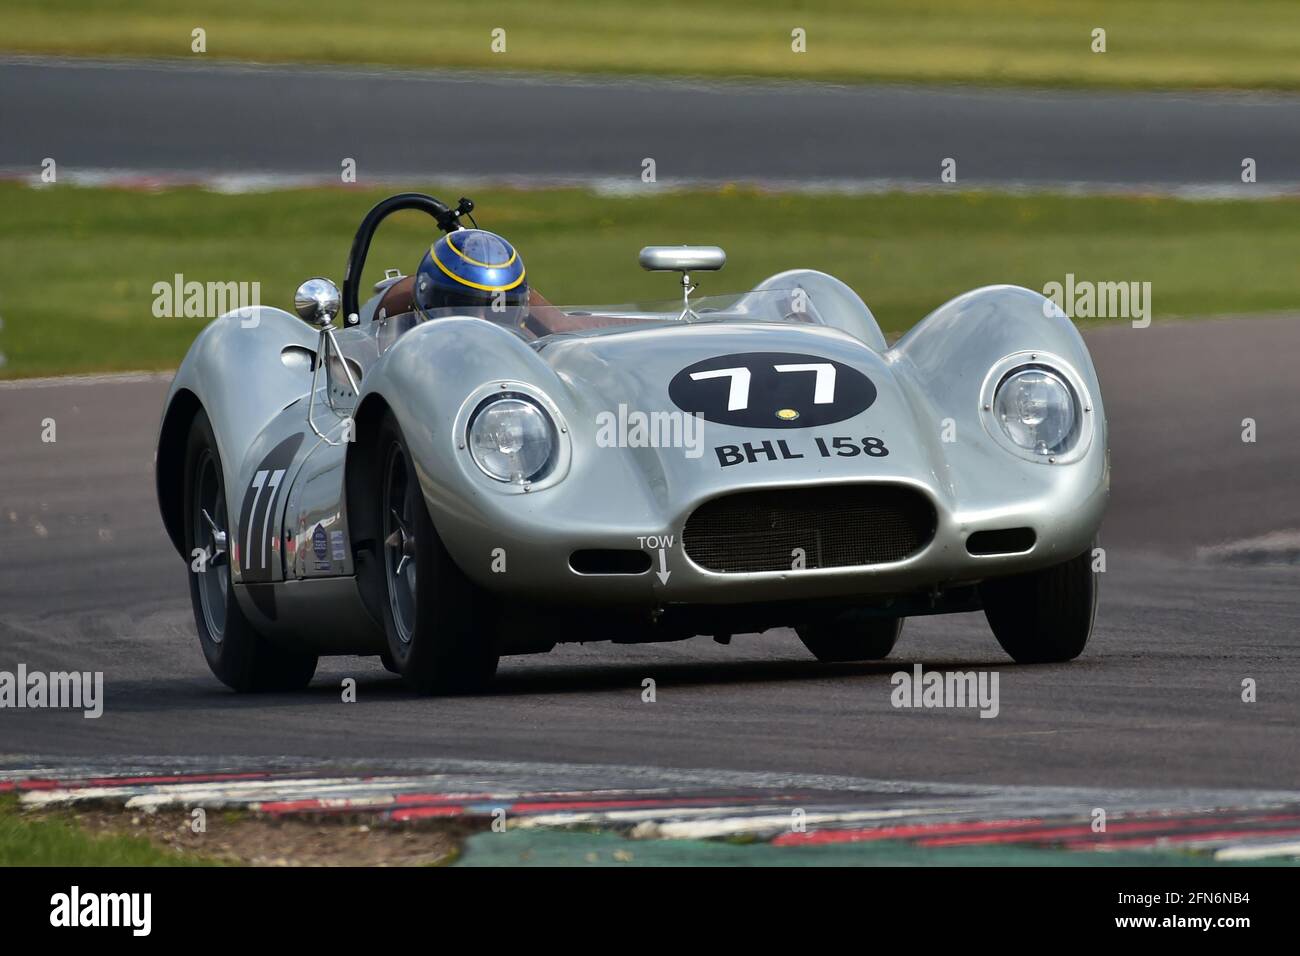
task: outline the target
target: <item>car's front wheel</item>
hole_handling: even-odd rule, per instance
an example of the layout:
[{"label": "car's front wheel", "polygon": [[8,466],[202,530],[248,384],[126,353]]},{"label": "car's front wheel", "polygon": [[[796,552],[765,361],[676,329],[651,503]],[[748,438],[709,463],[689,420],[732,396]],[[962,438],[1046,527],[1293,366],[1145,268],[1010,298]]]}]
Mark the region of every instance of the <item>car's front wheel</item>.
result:
[{"label": "car's front wheel", "polygon": [[1092,568],[1091,549],[1069,560],[1039,571],[985,581],[979,588],[987,619],[999,644],[1018,663],[1054,663],[1072,660],[1083,651],[1092,633],[1098,597],[1098,579]]},{"label": "car's front wheel", "polygon": [[409,686],[422,693],[454,693],[480,689],[491,681],[498,663],[492,616],[482,593],[454,564],[431,521],[408,446],[391,412],[381,423],[377,461],[381,500],[380,543],[386,591],[383,612],[388,649],[385,665],[400,673]]},{"label": "car's front wheel", "polygon": [[202,650],[210,669],[217,678],[236,691],[252,692],[302,689],[311,681],[317,665],[317,656],[285,649],[258,632],[242,612],[231,584],[229,550],[231,529],[226,502],[223,468],[210,422],[205,412],[200,410],[193,420],[187,442],[185,465],[185,539],[191,598]]},{"label": "car's front wheel", "polygon": [[884,659],[892,651],[901,633],[904,619],[878,616],[858,610],[848,610],[828,619],[797,627],[796,633],[807,648],[821,663],[834,663]]}]

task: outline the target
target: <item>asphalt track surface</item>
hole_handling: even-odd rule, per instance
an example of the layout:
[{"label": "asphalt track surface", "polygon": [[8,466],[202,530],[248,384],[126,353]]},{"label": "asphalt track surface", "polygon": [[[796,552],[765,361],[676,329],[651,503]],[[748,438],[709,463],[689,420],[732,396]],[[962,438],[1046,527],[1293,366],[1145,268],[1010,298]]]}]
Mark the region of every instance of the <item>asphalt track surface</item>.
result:
[{"label": "asphalt track surface", "polygon": [[[527,182],[602,181],[639,189],[644,157],[656,160],[658,180],[844,184],[850,188],[939,187],[940,163],[949,156],[957,161],[958,185],[1211,190],[1247,195],[1300,188],[1300,97],[1286,95],[1063,92],[568,77],[537,75],[224,65],[189,60],[151,63],[0,57],[0,129],[17,132],[0,138],[0,169],[38,174],[43,158],[54,157],[62,173],[111,169],[158,174],[307,176],[336,181],[345,156],[357,160],[358,182],[471,178]],[[1239,181],[1244,156],[1257,160],[1258,184],[1246,187]]]},{"label": "asphalt track surface", "polygon": [[[1300,409],[1293,360],[1300,342],[1300,316],[1108,327],[1086,333],[1100,372],[1111,429],[1114,499],[1102,535],[1108,558],[1096,633],[1082,659],[1067,665],[1016,667],[1000,652],[980,614],[913,619],[890,662],[825,667],[812,661],[789,630],[737,637],[728,648],[704,639],[654,646],[564,645],[547,656],[505,659],[494,691],[475,697],[429,699],[413,696],[374,659],[326,658],[310,690],[293,695],[237,696],[210,677],[196,642],[183,565],[165,539],[154,500],[151,456],[165,380],[0,385],[0,670],[104,670],[107,701],[102,719],[49,710],[0,710],[0,753],[104,758],[132,754],[500,761],[620,765],[654,780],[657,768],[690,768],[968,784],[1133,787],[1300,788],[1300,641],[1300,567],[1242,567],[1205,560],[1199,547],[1300,526]],[[995,668],[1001,675],[1001,715],[981,720],[974,711],[892,709],[889,674],[919,661],[928,669]],[[340,680],[357,678],[359,701],[340,702]],[[1258,420],[1258,442],[1239,440],[1244,417]],[[57,442],[41,442],[42,418],[57,420]],[[642,703],[641,681],[657,680],[658,702]],[[1242,703],[1241,681],[1258,682],[1258,702]]]}]

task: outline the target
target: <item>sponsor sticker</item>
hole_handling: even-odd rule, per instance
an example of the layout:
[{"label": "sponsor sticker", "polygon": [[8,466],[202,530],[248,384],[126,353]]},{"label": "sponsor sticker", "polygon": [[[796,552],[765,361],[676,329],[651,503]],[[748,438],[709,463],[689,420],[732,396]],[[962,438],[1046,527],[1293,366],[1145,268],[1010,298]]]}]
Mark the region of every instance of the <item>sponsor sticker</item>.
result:
[{"label": "sponsor sticker", "polygon": [[329,560],[329,546],[327,533],[322,525],[318,524],[312,533],[312,546],[316,561],[315,570],[320,571],[326,571],[331,570],[331,564]]}]

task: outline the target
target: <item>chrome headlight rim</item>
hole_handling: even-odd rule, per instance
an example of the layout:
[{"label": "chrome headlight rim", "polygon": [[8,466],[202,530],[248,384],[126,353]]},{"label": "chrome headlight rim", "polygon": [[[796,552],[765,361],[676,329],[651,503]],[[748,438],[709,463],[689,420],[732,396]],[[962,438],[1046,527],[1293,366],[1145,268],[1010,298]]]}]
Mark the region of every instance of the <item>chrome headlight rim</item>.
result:
[{"label": "chrome headlight rim", "polygon": [[[1024,351],[1007,355],[992,366],[984,380],[980,396],[980,417],[987,434],[1005,450],[1021,459],[1047,465],[1060,465],[1077,461],[1084,457],[1092,443],[1096,417],[1094,403],[1087,385],[1071,364],[1059,356],[1042,351]],[[1039,454],[1018,444],[1007,433],[997,416],[996,399],[1000,388],[1007,380],[1022,372],[1035,370],[1046,372],[1060,380],[1073,400],[1075,423],[1070,437],[1064,447],[1047,455]]]},{"label": "chrome headlight rim", "polygon": [[[489,478],[505,483],[530,485],[539,479],[544,478],[553,462],[558,437],[552,421],[535,401],[517,393],[503,392],[487,398],[471,413],[467,426],[466,439],[472,460]],[[530,464],[527,471],[505,475],[492,466],[492,455],[505,455],[504,460],[512,468],[520,459],[498,448],[489,449],[486,453],[477,438],[500,441],[500,435],[484,434],[477,432],[481,422],[495,411],[502,410],[508,406],[518,417],[530,419],[526,428],[533,430],[537,447],[535,451],[545,456],[535,468]]]},{"label": "chrome headlight rim", "polygon": [[[453,425],[453,434],[462,466],[482,486],[504,494],[525,494],[550,487],[565,477],[570,469],[572,454],[569,428],[558,407],[543,391],[527,383],[513,380],[497,380],[475,388],[461,405]],[[536,407],[550,425],[553,448],[546,464],[534,479],[522,483],[500,478],[483,467],[471,447],[470,430],[478,415],[494,402],[507,399],[520,400]]]}]

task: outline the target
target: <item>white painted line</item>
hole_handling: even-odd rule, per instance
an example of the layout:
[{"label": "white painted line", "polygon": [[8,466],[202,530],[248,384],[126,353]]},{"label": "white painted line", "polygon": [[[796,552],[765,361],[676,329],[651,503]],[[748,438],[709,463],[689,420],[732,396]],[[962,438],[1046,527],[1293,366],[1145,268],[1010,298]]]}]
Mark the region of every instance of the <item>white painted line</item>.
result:
[{"label": "white painted line", "polygon": [[235,784],[142,784],[33,791],[22,794],[21,802],[29,806],[41,806],[118,798],[126,798],[128,808],[146,808],[203,801],[226,802],[249,802],[260,800],[304,799],[335,794],[341,789],[363,790],[368,793],[380,793],[409,786],[410,778],[378,778],[363,781],[356,778],[334,778],[248,781]]},{"label": "white painted line", "polygon": [[[668,194],[738,186],[769,193],[822,196],[865,196],[898,193],[918,194],[987,193],[1020,196],[1108,196],[1131,197],[1161,196],[1193,201],[1241,200],[1258,201],[1300,196],[1300,182],[1287,181],[1248,185],[1216,182],[1189,183],[989,180],[965,179],[959,187],[933,180],[889,177],[791,179],[775,177],[721,177],[661,178],[650,186],[637,177],[588,174],[538,174],[521,170],[484,176],[474,170],[440,170],[437,180],[451,191],[500,188],[521,190],[562,189],[586,189],[599,196],[656,199]],[[307,170],[234,173],[213,169],[64,168],[60,169],[60,182],[87,187],[155,191],[193,186],[219,193],[239,194],[310,188],[357,189],[339,182],[338,177]],[[408,188],[426,185],[429,176],[415,170],[367,177],[368,188]],[[51,188],[27,167],[0,167],[0,179],[19,181],[33,188]]]},{"label": "white painted line", "polygon": [[[512,825],[517,828],[526,829],[594,823],[633,823],[642,824],[700,817],[733,819],[750,808],[724,803],[721,799],[717,805],[704,807],[683,807],[663,806],[651,808],[614,810],[559,810],[551,812],[539,812],[514,816]],[[777,804],[752,807],[757,814],[768,815],[781,812],[783,808]]]},{"label": "white painted line", "polygon": [[136,792],[136,787],[89,787],[66,790],[46,790],[23,792],[20,797],[20,803],[27,807],[40,807],[60,805],[96,800],[108,800],[118,798],[128,798]]},{"label": "white painted line", "polygon": [[118,373],[91,374],[0,380],[0,390],[17,390],[62,387],[70,387],[171,381],[175,374],[175,369],[165,371],[133,371]]},{"label": "white painted line", "polygon": [[[1151,810],[1182,812],[1228,808],[1244,810],[1300,805],[1300,791],[1288,790],[1176,788],[1124,789],[1093,787],[967,784],[892,780],[835,775],[744,771],[617,764],[591,764],[458,759],[388,758],[383,761],[384,776],[375,779],[392,780],[397,773],[417,792],[436,793],[443,787],[461,792],[511,790],[521,793],[645,793],[672,790],[717,789],[752,791],[820,791],[933,801],[949,807],[965,801],[1015,813],[1077,807],[1113,806],[1118,813]],[[0,780],[104,776],[250,771],[332,773],[331,783],[350,782],[360,793],[369,782],[356,775],[373,773],[375,762],[368,760],[337,760],[324,767],[319,759],[253,756],[171,757],[132,754],[101,765],[39,755],[0,755]],[[267,787],[312,784],[313,779],[299,777],[261,782]],[[135,795],[141,788],[121,787],[114,790]],[[211,789],[213,784],[189,785]]]},{"label": "white painted line", "polygon": [[[635,830],[632,835],[639,838],[681,839],[708,839],[748,833],[771,832],[790,832],[792,816],[788,813],[764,817],[737,817],[713,821],[690,821],[670,822],[648,826],[639,832]],[[892,820],[930,815],[935,811],[915,809],[883,810],[818,813],[807,813],[802,821],[809,825]]]},{"label": "white painted line", "polygon": [[[755,815],[740,815],[738,807],[722,805],[708,808],[664,808],[637,810],[559,812],[514,818],[510,825],[518,830],[598,824],[636,823],[631,832],[632,837],[650,839],[661,838],[698,839],[752,832],[782,832],[791,830],[792,815],[789,807],[773,806],[754,807]],[[969,813],[969,810],[938,810],[917,808],[905,809],[809,812],[801,819],[809,825],[880,821],[931,816],[946,813]]]},{"label": "white painted line", "polygon": [[1202,561],[1243,565],[1291,565],[1300,564],[1300,530],[1278,530],[1254,537],[1198,548],[1197,557]]},{"label": "white painted line", "polygon": [[317,799],[354,795],[375,798],[387,793],[407,791],[410,787],[410,780],[406,778],[373,779],[364,781],[348,778],[306,781],[268,781],[261,785],[215,786],[208,784],[181,787],[169,786],[155,792],[133,796],[125,802],[128,809],[155,809],[166,806],[202,804],[209,805],[227,805],[242,804],[254,809],[262,803]]},{"label": "white painted line", "polygon": [[1300,857],[1300,842],[1285,843],[1236,845],[1217,850],[1214,854],[1214,859],[1228,861],[1244,861],[1259,860],[1277,857]]}]

